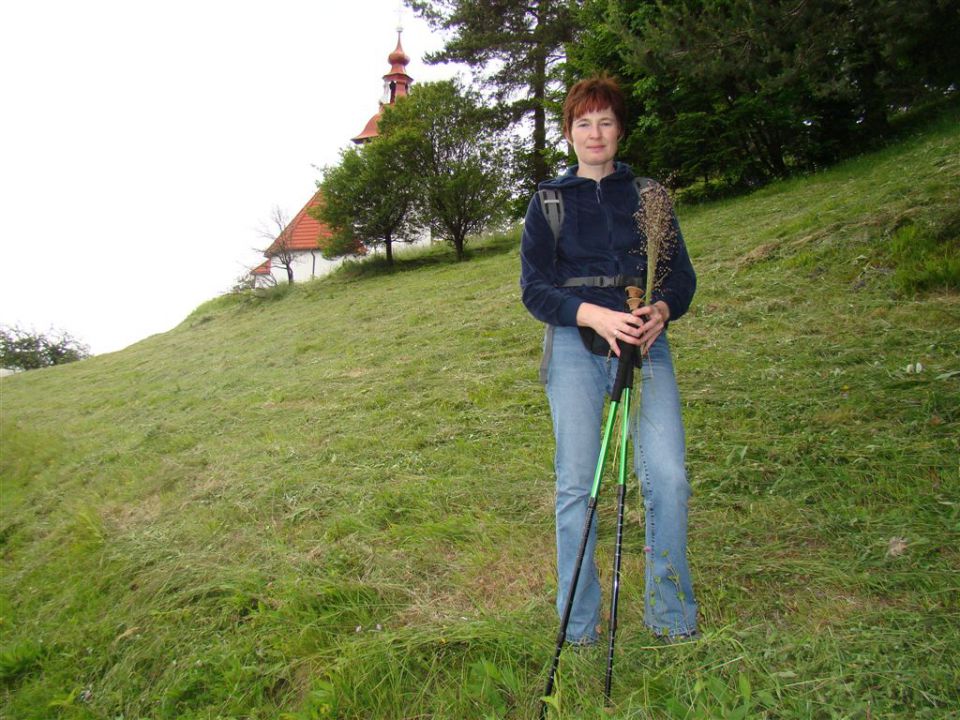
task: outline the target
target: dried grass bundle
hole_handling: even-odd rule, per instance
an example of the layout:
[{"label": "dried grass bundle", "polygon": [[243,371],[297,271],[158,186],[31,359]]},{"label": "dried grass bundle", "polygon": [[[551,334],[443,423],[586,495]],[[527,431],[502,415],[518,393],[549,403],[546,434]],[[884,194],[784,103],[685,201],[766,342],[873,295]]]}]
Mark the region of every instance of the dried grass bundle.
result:
[{"label": "dried grass bundle", "polygon": [[641,190],[639,207],[634,217],[641,234],[641,248],[647,259],[646,282],[644,299],[647,304],[651,304],[653,292],[661,287],[668,273],[670,261],[677,246],[678,237],[672,202],[668,192],[662,185],[652,182]]}]

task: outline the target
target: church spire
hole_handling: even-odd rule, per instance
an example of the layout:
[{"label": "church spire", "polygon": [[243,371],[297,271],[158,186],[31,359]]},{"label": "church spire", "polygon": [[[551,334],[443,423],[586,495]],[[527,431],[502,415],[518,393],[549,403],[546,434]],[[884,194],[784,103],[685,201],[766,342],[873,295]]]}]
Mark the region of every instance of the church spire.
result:
[{"label": "church spire", "polygon": [[377,126],[384,106],[394,104],[398,98],[407,96],[414,79],[406,73],[406,67],[409,63],[410,59],[403,49],[401,39],[403,28],[398,25],[396,48],[387,56],[387,61],[390,65],[390,71],[383,76],[384,90],[380,102],[380,109],[368,122],[361,133],[351,140],[355,143],[360,144],[378,136]]},{"label": "church spire", "polygon": [[390,90],[389,99],[389,104],[393,104],[397,98],[407,96],[412,79],[406,72],[406,67],[411,60],[404,51],[401,43],[402,27],[397,28],[397,46],[387,59],[391,66],[390,72],[384,76],[385,88]]}]

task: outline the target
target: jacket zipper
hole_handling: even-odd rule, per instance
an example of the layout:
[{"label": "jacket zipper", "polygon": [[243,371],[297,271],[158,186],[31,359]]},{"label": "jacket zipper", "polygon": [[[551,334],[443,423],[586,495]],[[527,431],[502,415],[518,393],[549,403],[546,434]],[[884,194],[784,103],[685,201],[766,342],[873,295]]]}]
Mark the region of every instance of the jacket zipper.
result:
[{"label": "jacket zipper", "polygon": [[596,181],[596,195],[599,208],[604,218],[607,228],[607,241],[609,249],[613,247],[613,228],[611,219],[609,215],[609,210],[604,207],[600,181]]}]

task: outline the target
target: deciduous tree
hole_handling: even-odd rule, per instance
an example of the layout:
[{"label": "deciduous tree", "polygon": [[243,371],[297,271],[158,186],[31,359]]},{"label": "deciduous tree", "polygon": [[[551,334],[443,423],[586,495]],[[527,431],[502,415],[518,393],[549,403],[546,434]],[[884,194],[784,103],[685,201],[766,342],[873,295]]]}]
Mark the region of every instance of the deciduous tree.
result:
[{"label": "deciduous tree", "polygon": [[261,228],[260,233],[261,237],[272,242],[267,248],[261,251],[265,255],[270,258],[271,264],[276,263],[285,269],[287,275],[288,283],[293,284],[294,280],[293,264],[296,256],[292,246],[292,230],[289,225],[289,220],[285,212],[278,206],[274,206],[271,212],[270,218],[266,227]]},{"label": "deciduous tree", "polygon": [[328,258],[356,254],[364,247],[384,246],[387,264],[393,264],[393,243],[398,242],[411,242],[417,238],[412,224],[416,184],[405,164],[411,153],[411,137],[403,132],[389,136],[382,135],[359,147],[352,147],[342,152],[339,165],[327,168],[319,185],[322,197],[320,205],[316,209],[316,217],[330,228],[333,235],[323,243],[323,255]]},{"label": "deciduous tree", "polygon": [[482,232],[504,214],[509,196],[506,174],[508,155],[503,143],[489,128],[489,114],[480,106],[477,94],[462,89],[453,81],[420,84],[414,87],[410,95],[385,108],[380,124],[380,135],[401,142],[405,152],[397,156],[416,195],[416,216],[419,223],[430,228],[433,234],[447,240],[454,246],[458,260],[463,260],[466,237]]}]

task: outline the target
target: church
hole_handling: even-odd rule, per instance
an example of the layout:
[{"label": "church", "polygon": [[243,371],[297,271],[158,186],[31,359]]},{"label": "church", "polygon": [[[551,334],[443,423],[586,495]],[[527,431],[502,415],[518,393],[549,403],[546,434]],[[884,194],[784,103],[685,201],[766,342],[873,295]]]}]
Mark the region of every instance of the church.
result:
[{"label": "church", "polygon": [[[322,257],[321,241],[330,237],[332,231],[311,215],[310,211],[320,203],[321,193],[317,191],[287,225],[270,246],[264,252],[267,260],[251,271],[255,286],[262,287],[286,281],[288,276],[285,264],[289,263],[294,282],[301,282],[327,274],[342,262],[342,257],[331,261]],[[370,141],[378,135],[378,126],[384,107],[395,103],[398,99],[407,95],[413,80],[405,70],[411,59],[403,50],[401,40],[402,28],[397,28],[397,46],[387,57],[391,70],[383,76],[384,85],[378,111],[370,118],[359,134],[352,138],[352,142],[359,144]]]}]

